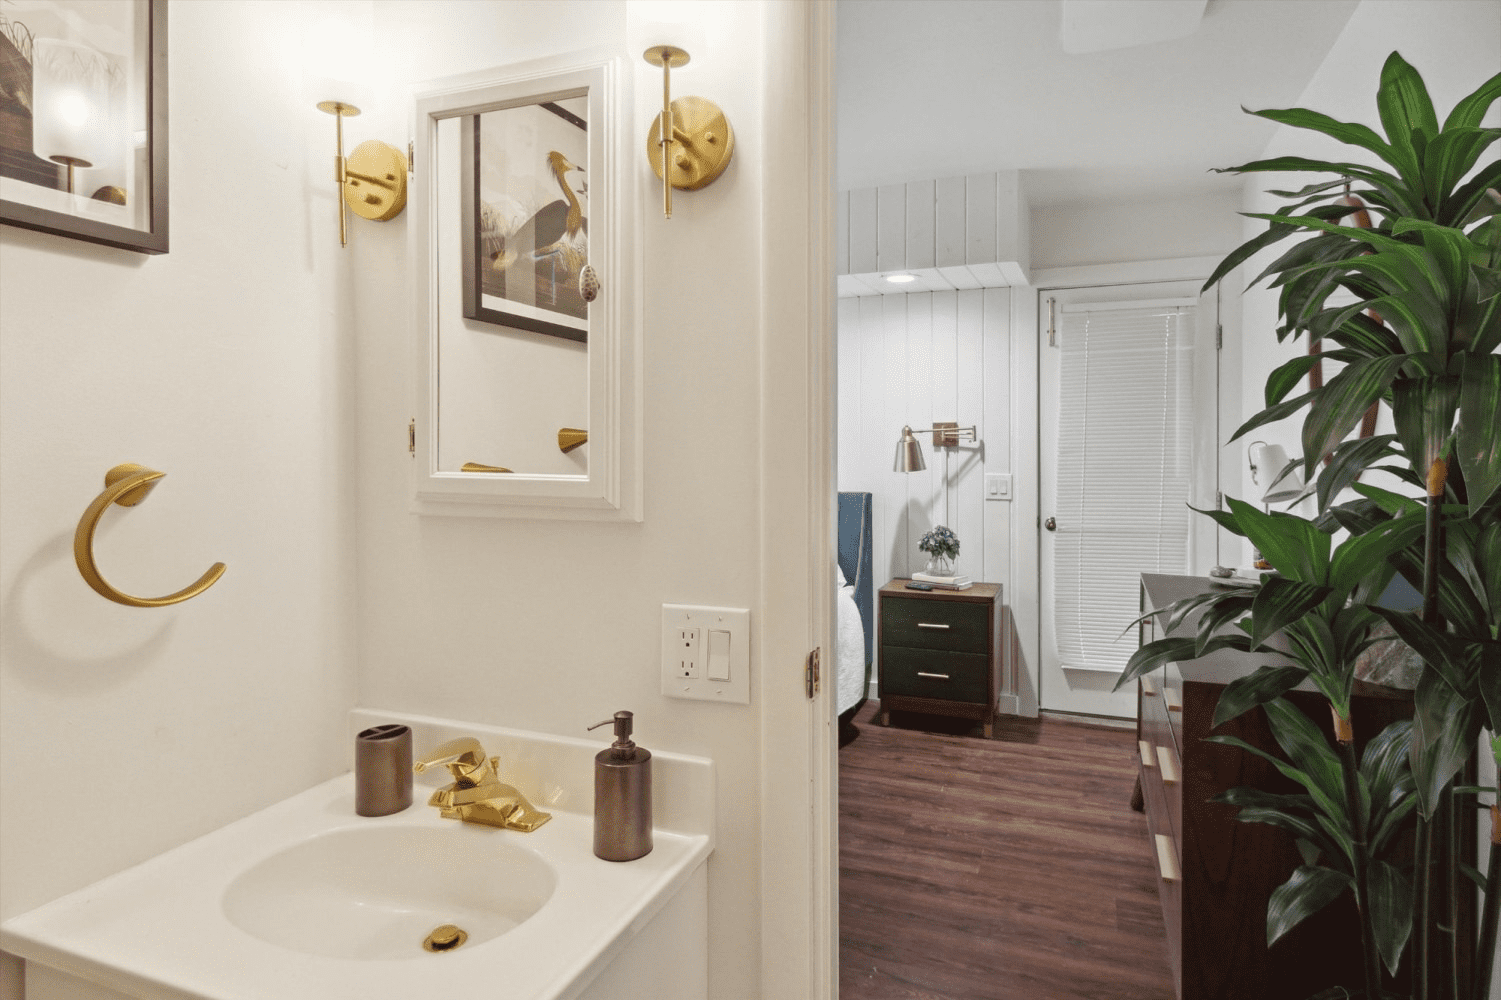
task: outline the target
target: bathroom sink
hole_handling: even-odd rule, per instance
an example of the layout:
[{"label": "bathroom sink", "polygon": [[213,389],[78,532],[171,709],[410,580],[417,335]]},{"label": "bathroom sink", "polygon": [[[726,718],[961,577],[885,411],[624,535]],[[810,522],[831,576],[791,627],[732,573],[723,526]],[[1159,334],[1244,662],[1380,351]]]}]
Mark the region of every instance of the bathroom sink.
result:
[{"label": "bathroom sink", "polygon": [[[233,879],[223,895],[224,913],[235,926],[271,944],[310,954],[349,959],[416,959],[434,952],[476,946],[510,931],[536,913],[554,893],[557,877],[551,865],[516,840],[498,840],[492,830],[453,823],[444,828],[397,826],[346,829],[319,835],[269,856]],[[445,935],[423,947],[434,931],[448,924],[461,929],[466,939],[455,945]]]},{"label": "bathroom sink", "polygon": [[363,709],[350,713],[350,734],[393,719],[412,726],[414,746],[429,747],[472,734],[502,760],[502,774],[554,818],[531,833],[442,819],[425,801],[447,776],[435,771],[417,776],[411,807],[379,818],[356,815],[354,777],[347,772],[135,866],[0,924],[0,949],[23,960],[28,1000],[86,996],[116,1000],[361,1000],[371,997],[505,996],[511,1000],[615,1000],[647,981],[660,1000],[700,1000],[707,992],[707,860],[713,849],[714,777],[710,760],[654,751],[654,851],[627,864],[604,861],[593,855],[593,769],[601,742]]}]

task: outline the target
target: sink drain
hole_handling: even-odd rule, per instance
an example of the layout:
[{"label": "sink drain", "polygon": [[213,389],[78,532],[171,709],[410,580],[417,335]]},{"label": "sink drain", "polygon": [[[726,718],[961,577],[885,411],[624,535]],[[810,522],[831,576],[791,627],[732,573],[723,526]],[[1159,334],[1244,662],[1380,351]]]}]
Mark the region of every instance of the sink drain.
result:
[{"label": "sink drain", "polygon": [[464,944],[468,937],[468,933],[453,924],[444,924],[435,929],[423,940],[423,948],[430,952],[442,952],[454,950]]}]

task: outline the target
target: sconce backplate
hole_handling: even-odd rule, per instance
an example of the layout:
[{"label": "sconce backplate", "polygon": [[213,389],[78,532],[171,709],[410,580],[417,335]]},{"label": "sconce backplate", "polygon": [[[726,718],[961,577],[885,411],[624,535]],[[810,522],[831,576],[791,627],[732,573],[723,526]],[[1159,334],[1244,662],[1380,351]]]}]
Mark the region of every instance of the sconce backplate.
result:
[{"label": "sconce backplate", "polygon": [[[671,101],[675,141],[669,157],[672,187],[681,190],[697,190],[710,184],[722,174],[730,162],[734,148],[734,133],[723,112],[714,102],[702,97],[688,96]],[[661,118],[659,114],[654,120],[647,138],[648,159],[658,177],[663,176],[660,148]]]},{"label": "sconce backplate", "polygon": [[362,217],[374,221],[386,221],[398,215],[406,205],[407,191],[407,155],[401,150],[380,140],[368,140],[355,148],[346,159],[344,198],[351,210]]}]

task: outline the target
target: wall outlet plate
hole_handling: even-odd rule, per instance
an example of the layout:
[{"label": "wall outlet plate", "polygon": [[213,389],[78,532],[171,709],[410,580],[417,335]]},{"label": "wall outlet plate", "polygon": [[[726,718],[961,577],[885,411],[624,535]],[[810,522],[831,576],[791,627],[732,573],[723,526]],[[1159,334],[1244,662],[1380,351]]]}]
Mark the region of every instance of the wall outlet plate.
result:
[{"label": "wall outlet plate", "polygon": [[[749,661],[750,611],[745,609],[664,604],[662,608],[662,693],[669,697],[743,704],[750,704]],[[729,632],[728,679],[711,679],[708,667],[712,632]]]}]

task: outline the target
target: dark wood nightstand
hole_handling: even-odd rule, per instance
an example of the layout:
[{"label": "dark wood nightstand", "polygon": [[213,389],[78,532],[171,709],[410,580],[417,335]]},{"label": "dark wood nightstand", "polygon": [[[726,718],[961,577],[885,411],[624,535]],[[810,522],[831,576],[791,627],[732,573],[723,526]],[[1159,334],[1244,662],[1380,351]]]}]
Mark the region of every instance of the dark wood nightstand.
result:
[{"label": "dark wood nightstand", "polygon": [[880,722],[888,725],[891,710],[921,712],[983,721],[985,737],[991,739],[997,710],[1002,663],[1001,642],[1002,588],[1000,584],[976,583],[968,590],[907,590],[906,580],[896,579],[880,588],[878,618]]}]

